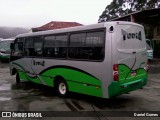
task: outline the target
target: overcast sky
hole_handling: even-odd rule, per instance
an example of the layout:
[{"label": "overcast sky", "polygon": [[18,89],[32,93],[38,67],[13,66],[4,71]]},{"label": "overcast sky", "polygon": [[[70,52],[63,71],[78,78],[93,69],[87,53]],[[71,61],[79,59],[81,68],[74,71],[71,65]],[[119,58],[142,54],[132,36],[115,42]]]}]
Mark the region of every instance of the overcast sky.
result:
[{"label": "overcast sky", "polygon": [[51,21],[60,21],[77,22],[85,25],[90,24],[97,23],[99,17],[102,13],[107,5],[108,5],[113,1],[111,0],[0,0],[0,26],[21,27],[25,27],[29,28],[42,26],[43,25]]}]

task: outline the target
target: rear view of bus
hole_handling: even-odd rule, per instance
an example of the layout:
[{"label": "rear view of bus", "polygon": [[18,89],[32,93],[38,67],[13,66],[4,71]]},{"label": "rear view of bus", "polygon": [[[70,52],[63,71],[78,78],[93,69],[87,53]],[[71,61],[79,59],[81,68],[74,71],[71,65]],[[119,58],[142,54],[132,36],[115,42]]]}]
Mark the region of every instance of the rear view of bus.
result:
[{"label": "rear view of bus", "polygon": [[141,88],[147,83],[147,71],[148,67],[147,62],[147,57],[146,46],[145,35],[143,26],[134,23],[120,22],[115,22],[115,25],[111,26],[112,27],[110,33],[111,34],[112,34],[112,56],[113,76],[113,82],[109,85],[108,90],[109,97],[110,97],[125,93]]}]

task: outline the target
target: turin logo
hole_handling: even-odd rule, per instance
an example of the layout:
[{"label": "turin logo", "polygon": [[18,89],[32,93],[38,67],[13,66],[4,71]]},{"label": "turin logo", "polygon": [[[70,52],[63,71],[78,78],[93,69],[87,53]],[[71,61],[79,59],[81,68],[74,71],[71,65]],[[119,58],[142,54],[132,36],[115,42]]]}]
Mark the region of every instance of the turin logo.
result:
[{"label": "turin logo", "polygon": [[129,33],[125,31],[122,29],[121,30],[123,38],[123,40],[131,39],[135,39],[142,40],[142,38],[141,31],[140,31],[136,33]]}]

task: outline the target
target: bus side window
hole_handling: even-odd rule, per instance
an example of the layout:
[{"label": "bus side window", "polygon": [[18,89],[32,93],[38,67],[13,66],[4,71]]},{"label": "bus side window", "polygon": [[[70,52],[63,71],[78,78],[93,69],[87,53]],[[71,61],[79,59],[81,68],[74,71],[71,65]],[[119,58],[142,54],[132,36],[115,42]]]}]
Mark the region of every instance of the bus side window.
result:
[{"label": "bus side window", "polygon": [[102,60],[104,56],[104,31],[93,31],[95,32],[91,32],[71,34],[70,39],[69,54],[69,58],[75,59],[86,60]]},{"label": "bus side window", "polygon": [[66,58],[67,50],[67,35],[49,35],[51,36],[46,36],[44,40],[44,51],[43,56],[45,57],[60,58]]},{"label": "bus side window", "polygon": [[102,31],[97,31],[95,32],[88,32],[86,38],[86,46],[88,46],[91,51],[91,53],[88,59],[95,60],[102,60],[104,56],[104,32]]},{"label": "bus side window", "polygon": [[34,55],[32,56],[42,56],[42,38],[40,37],[35,37],[34,40],[34,47],[33,52],[34,50]]},{"label": "bus side window", "polygon": [[31,38],[26,38],[25,47],[25,55],[28,56],[35,56],[37,57],[40,56],[38,57],[42,56],[42,37],[29,37]]},{"label": "bus side window", "polygon": [[34,52],[33,49],[34,48],[33,43],[33,38],[25,38],[25,56],[33,56]]}]

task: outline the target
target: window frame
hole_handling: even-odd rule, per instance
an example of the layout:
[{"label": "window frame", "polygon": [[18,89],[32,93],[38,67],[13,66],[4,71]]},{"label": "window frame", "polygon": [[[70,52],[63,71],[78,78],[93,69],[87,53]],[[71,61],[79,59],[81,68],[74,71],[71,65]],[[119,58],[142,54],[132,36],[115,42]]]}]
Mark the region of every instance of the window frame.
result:
[{"label": "window frame", "polygon": [[[78,30],[73,31],[58,33],[52,33],[48,34],[36,35],[23,37],[24,39],[24,43],[23,47],[24,45],[23,49],[24,57],[29,58],[34,58],[49,59],[62,60],[77,61],[82,61],[97,62],[103,62],[105,58],[105,52],[106,36],[106,28],[97,28],[99,29],[94,29]],[[99,32],[101,32],[99,31],[103,32],[104,37],[103,35],[102,39],[103,38],[102,48],[103,52],[103,58],[101,60],[87,59],[83,59],[69,58],[70,41],[70,38],[71,34],[84,33]],[[66,35],[67,37],[66,53],[66,57],[62,58],[52,57],[46,57],[44,56],[44,52],[45,46],[44,48],[45,37],[52,36],[59,36],[62,35]],[[40,56],[26,56],[25,52],[26,46],[25,48],[26,43],[26,39],[29,38],[33,38],[36,37],[41,37],[42,41],[42,55]],[[60,46],[55,46],[58,47],[62,47]],[[66,46],[61,46],[64,47]]]}]

